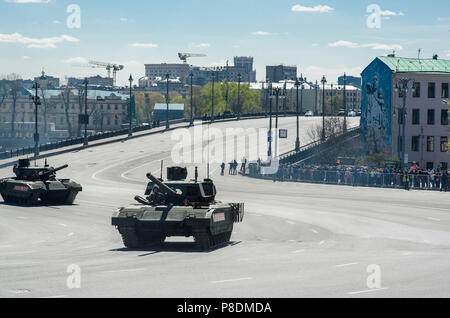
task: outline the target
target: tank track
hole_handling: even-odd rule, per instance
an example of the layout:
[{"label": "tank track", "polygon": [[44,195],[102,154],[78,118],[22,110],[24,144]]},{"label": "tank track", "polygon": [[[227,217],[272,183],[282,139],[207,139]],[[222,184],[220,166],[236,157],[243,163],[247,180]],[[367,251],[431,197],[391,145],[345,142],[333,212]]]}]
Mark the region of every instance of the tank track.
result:
[{"label": "tank track", "polygon": [[37,205],[39,200],[39,195],[38,193],[34,193],[27,198],[18,198],[18,197],[3,195],[2,193],[2,197],[5,203],[9,203],[22,204],[26,205],[31,206]]},{"label": "tank track", "polygon": [[119,231],[122,237],[123,242],[126,248],[140,248],[155,245],[161,244],[165,241],[166,237],[162,236],[151,238],[141,238],[134,227],[119,227]]},{"label": "tank track", "polygon": [[199,230],[194,231],[194,239],[198,248],[201,250],[210,250],[227,243],[229,242],[231,238],[232,232],[227,232],[216,235],[212,235],[209,230],[210,229],[203,229]]}]

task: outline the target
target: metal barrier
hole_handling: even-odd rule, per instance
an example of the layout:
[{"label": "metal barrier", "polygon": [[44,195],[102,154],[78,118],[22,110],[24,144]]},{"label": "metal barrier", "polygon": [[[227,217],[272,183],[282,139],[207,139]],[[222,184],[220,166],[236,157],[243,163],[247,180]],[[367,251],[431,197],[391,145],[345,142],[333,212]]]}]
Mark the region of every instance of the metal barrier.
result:
[{"label": "metal barrier", "polygon": [[404,175],[401,173],[385,173],[377,171],[363,171],[341,170],[309,169],[305,169],[297,167],[280,167],[276,175],[264,176],[259,173],[259,167],[253,167],[249,172],[249,177],[268,179],[276,181],[281,181],[310,183],[323,184],[342,185],[358,187],[398,188],[419,189],[424,190],[445,191],[449,190],[449,181],[448,175],[440,174],[433,175],[425,174],[409,174],[409,182],[404,182]]},{"label": "metal barrier", "polygon": [[[50,143],[42,144],[39,147],[39,152],[48,151],[75,145],[82,145],[84,141],[84,137],[79,137]],[[0,153],[0,160],[34,154],[35,149],[34,146],[5,151]],[[119,136],[128,134],[128,128],[113,131],[98,133],[94,135],[88,136],[88,141],[90,142]],[[264,117],[268,114],[263,112],[261,113],[243,114],[239,116],[237,115],[229,114],[215,117],[219,121],[246,119]],[[143,125],[141,126],[136,126],[132,128],[133,133],[156,129],[149,125]],[[169,121],[171,125],[189,122],[189,119],[178,119]],[[193,119],[207,121],[212,119],[209,117],[198,117]]]}]

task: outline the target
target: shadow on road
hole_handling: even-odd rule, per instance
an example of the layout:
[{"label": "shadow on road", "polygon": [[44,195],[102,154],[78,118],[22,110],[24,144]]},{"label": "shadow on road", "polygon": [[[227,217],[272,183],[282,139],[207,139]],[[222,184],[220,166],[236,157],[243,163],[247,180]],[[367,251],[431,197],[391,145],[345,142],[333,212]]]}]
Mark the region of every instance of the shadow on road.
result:
[{"label": "shadow on road", "polygon": [[149,256],[161,253],[205,253],[203,254],[210,253],[229,247],[238,245],[243,242],[231,242],[219,245],[210,250],[206,250],[206,251],[196,248],[196,244],[193,242],[166,242],[161,245],[156,245],[143,248],[135,249],[123,248],[108,250],[111,252],[147,252],[143,254],[137,256],[142,257]]}]

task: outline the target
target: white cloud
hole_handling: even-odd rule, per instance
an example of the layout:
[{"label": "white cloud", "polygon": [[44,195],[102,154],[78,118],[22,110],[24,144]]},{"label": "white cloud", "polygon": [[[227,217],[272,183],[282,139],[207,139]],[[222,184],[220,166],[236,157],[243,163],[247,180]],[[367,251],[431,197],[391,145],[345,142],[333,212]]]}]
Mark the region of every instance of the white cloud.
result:
[{"label": "white cloud", "polygon": [[30,59],[30,57],[28,56],[23,56],[23,59],[26,60]]},{"label": "white cloud", "polygon": [[134,44],[129,44],[130,47],[141,48],[158,48],[158,44],[150,43],[132,43]]},{"label": "white cloud", "polygon": [[318,47],[321,45],[318,43],[314,43],[313,42],[312,47]]},{"label": "white cloud", "polygon": [[261,31],[255,31],[257,32],[252,32],[252,35],[261,36],[267,36],[271,34],[269,32]]},{"label": "white cloud", "polygon": [[12,3],[50,3],[54,1],[55,0],[5,0],[5,2]]},{"label": "white cloud", "polygon": [[331,7],[326,5],[319,5],[312,7],[303,6],[299,4],[295,5],[294,5],[291,10],[295,12],[307,12],[324,13],[328,13],[334,11],[334,8]]},{"label": "white cloud", "polygon": [[384,50],[388,51],[397,50],[403,50],[402,46],[398,44],[389,44],[377,43],[361,44],[353,42],[342,40],[327,44],[330,47],[343,47],[352,49],[361,48],[369,48],[375,50]]},{"label": "white cloud", "polygon": [[54,24],[60,24],[62,23],[58,20],[54,20],[53,23]]},{"label": "white cloud", "polygon": [[72,57],[74,58],[69,58],[61,61],[64,63],[69,64],[73,64],[84,65],[89,63],[89,60],[85,58],[81,57]]},{"label": "white cloud", "polygon": [[211,45],[208,43],[192,43],[191,46],[195,48],[209,48]]},{"label": "white cloud", "polygon": [[128,22],[128,18],[122,18],[124,17],[120,18],[120,21],[124,23]]},{"label": "white cloud", "polygon": [[0,34],[0,43],[14,43],[25,44],[29,48],[57,48],[56,44],[64,42],[80,42],[80,40],[74,37],[67,35],[62,35],[57,37],[41,38],[33,38],[25,37],[18,33],[13,33],[11,34]]}]

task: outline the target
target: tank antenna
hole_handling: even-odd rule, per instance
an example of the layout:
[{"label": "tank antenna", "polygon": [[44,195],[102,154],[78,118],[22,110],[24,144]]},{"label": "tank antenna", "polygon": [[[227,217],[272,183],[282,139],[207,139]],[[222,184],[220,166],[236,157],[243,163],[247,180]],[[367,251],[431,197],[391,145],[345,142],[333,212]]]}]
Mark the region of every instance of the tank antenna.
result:
[{"label": "tank antenna", "polygon": [[195,183],[199,182],[198,181],[198,167],[195,167]]},{"label": "tank antenna", "polygon": [[161,160],[161,180],[163,180],[163,166],[164,162],[165,161]]}]

